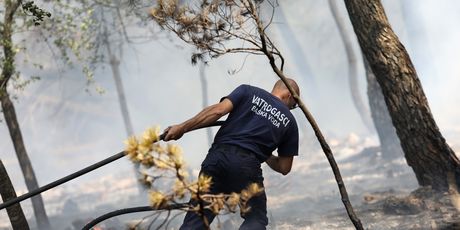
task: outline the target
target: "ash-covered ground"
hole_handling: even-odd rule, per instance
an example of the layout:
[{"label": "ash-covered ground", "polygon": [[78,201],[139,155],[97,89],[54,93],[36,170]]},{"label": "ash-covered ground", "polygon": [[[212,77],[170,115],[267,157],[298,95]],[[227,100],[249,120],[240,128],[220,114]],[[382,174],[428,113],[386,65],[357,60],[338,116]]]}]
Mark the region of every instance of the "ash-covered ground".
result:
[{"label": "ash-covered ground", "polygon": [[[383,160],[375,139],[363,138],[351,133],[348,137],[340,139],[331,138],[328,141],[338,164],[347,189],[350,200],[365,229],[459,229],[460,216],[454,204],[460,208],[460,201],[455,194],[435,194],[428,188],[419,188],[412,170],[407,165],[403,156],[390,161]],[[291,229],[354,229],[343,204],[330,166],[323,152],[312,138],[311,143],[302,143],[300,156],[296,158],[291,173],[285,176],[276,173],[264,165],[265,186],[268,197],[269,221],[268,229],[286,230]],[[139,195],[135,180],[130,174],[118,173],[85,184],[59,187],[44,194],[45,203],[54,229],[79,229],[90,220],[117,209],[147,205],[147,193]],[[161,214],[153,224],[154,214],[146,212],[119,216],[98,224],[99,229],[126,229],[131,225],[138,223],[138,229],[157,229],[162,223],[167,213]],[[213,222],[213,229],[237,229],[242,220],[237,213],[220,217]],[[179,212],[172,212],[169,217],[174,219],[169,223],[163,224],[160,229],[177,229],[184,215]],[[30,203],[24,203],[23,207],[26,211],[31,227],[35,229],[34,221],[30,212]],[[2,215],[0,220],[2,224],[0,229],[10,229],[6,215]],[[450,142],[453,150],[460,151],[459,145]]]},{"label": "ash-covered ground", "polygon": [[[439,194],[435,193],[429,188],[419,188],[412,170],[407,165],[403,156],[389,161],[383,159],[379,150],[371,140],[361,139],[355,135],[351,135],[344,140],[329,140],[341,172],[352,204],[365,229],[460,229],[460,201],[458,195],[449,193]],[[303,161],[295,166],[295,173],[287,179],[289,184],[282,192],[271,194],[272,217],[271,229],[355,229],[347,214],[341,199],[337,185],[333,177],[331,168],[323,155],[323,159],[315,159]],[[275,182],[274,176],[274,184],[282,183],[283,178],[277,178],[279,182]],[[458,145],[450,144],[455,150],[459,150]],[[321,155],[314,153],[315,158]]]}]

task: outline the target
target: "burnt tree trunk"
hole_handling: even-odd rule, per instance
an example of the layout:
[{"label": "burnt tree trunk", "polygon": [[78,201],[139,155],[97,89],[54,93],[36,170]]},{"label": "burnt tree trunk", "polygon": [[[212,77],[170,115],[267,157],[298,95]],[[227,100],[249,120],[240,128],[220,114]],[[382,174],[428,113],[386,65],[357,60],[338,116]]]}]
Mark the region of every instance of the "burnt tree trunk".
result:
[{"label": "burnt tree trunk", "polygon": [[[5,0],[4,3],[5,7],[4,14],[4,20],[0,29],[1,33],[0,43],[3,47],[3,59],[1,65],[2,72],[0,78],[0,99],[4,117],[10,134],[21,169],[25,179],[25,183],[29,192],[37,188],[38,188],[38,183],[25,147],[20,128],[17,119],[14,106],[10,99],[9,95],[7,91],[8,82],[15,72],[15,52],[12,37],[13,33],[14,17],[22,1],[17,1]],[[40,194],[31,198],[34,212],[39,229],[47,230],[51,229],[51,226],[47,216],[41,195]]]},{"label": "burnt tree trunk", "polygon": [[403,152],[401,148],[400,142],[388,111],[382,91],[377,81],[367,60],[363,56],[363,61],[365,68],[367,83],[367,91],[371,113],[372,119],[378,135],[383,159],[389,161],[396,158],[403,156]]},{"label": "burnt tree trunk", "polygon": [[[14,230],[28,230],[29,228],[28,224],[21,207],[19,203],[18,203],[11,206],[6,208],[6,209],[11,225]],[[8,174],[1,160],[0,161],[0,192],[3,202],[16,198],[17,196]]]},{"label": "burnt tree trunk", "polygon": [[430,186],[434,189],[446,192],[448,188],[447,173],[455,173],[457,182],[460,183],[460,162],[453,151],[447,144],[435,122],[419,79],[408,54],[389,24],[382,5],[380,1],[354,0],[345,1],[345,3],[353,26],[363,52],[371,67],[382,90],[390,115],[403,149],[407,163],[412,167],[420,186]]},{"label": "burnt tree trunk", "polygon": [[399,139],[396,134],[396,131],[392,123],[391,118],[388,112],[383,95],[374,75],[363,53],[363,61],[366,73],[367,87],[367,92],[370,110],[365,107],[363,101],[360,96],[357,85],[357,61],[351,45],[351,39],[346,32],[343,18],[340,15],[339,9],[335,0],[329,0],[329,5],[333,16],[337,25],[346,49],[349,62],[349,77],[350,89],[355,106],[360,114],[362,119],[368,130],[372,132],[374,126],[378,135],[383,159],[387,161],[403,156],[403,152],[401,148]]}]

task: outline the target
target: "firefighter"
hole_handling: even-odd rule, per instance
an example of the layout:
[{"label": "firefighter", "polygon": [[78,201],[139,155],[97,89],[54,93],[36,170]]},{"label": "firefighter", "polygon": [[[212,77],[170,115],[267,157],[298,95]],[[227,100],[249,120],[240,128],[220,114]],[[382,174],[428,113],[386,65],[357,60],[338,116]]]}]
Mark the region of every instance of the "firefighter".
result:
[{"label": "firefighter", "polygon": [[[201,173],[212,177],[211,194],[239,192],[250,184],[256,183],[263,188],[263,179],[261,165],[264,161],[272,169],[284,175],[290,172],[294,156],[298,155],[298,128],[295,119],[290,110],[296,108],[296,102],[283,81],[279,80],[274,84],[271,93],[263,89],[245,84],[239,86],[227,96],[222,98],[219,103],[207,107],[190,119],[182,123],[170,126],[165,131],[165,141],[176,140],[182,137],[184,133],[213,123],[223,116],[230,114],[217,133],[205,159],[201,165]],[[244,221],[239,228],[252,230],[265,229],[268,223],[265,191],[250,199],[248,203],[250,210],[241,214]],[[193,229],[207,229],[215,216],[210,210],[204,210],[205,222],[198,212],[188,211],[180,230]],[[299,94],[299,87],[294,80],[288,79],[288,84]],[[271,153],[277,148],[277,156]]]}]

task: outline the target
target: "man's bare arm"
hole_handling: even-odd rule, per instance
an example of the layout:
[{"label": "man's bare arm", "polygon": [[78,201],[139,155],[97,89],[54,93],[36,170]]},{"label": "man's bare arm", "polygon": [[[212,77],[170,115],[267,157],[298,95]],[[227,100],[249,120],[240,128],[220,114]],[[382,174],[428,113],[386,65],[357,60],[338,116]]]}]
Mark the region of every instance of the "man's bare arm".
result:
[{"label": "man's bare arm", "polygon": [[269,166],[271,168],[275,171],[280,173],[284,175],[287,175],[290,171],[292,167],[293,160],[293,156],[288,157],[278,156],[271,155],[266,161],[266,162]]},{"label": "man's bare arm", "polygon": [[207,107],[200,112],[192,118],[180,124],[174,125],[167,128],[164,132],[167,133],[164,139],[165,141],[174,140],[181,138],[183,134],[189,131],[206,126],[207,125],[211,124],[227,114],[233,109],[233,105],[231,101],[227,98],[218,103]]}]

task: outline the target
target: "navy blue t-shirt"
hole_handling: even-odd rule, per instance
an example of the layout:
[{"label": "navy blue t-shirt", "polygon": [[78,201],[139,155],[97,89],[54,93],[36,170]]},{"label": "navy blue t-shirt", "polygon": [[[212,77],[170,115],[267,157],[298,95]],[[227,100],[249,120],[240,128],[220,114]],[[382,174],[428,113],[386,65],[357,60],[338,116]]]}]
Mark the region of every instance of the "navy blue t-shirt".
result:
[{"label": "navy blue t-shirt", "polygon": [[294,117],[287,106],[281,100],[265,90],[249,85],[241,85],[225,98],[229,99],[233,105],[233,109],[226,120],[217,133],[214,140],[214,144],[228,144],[235,145],[254,152],[259,160],[264,161],[270,156],[273,151],[278,148],[278,156],[294,156],[298,155],[298,128]]}]

